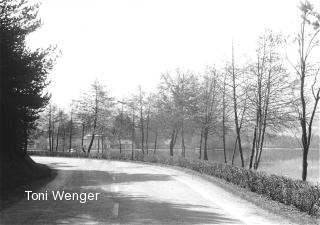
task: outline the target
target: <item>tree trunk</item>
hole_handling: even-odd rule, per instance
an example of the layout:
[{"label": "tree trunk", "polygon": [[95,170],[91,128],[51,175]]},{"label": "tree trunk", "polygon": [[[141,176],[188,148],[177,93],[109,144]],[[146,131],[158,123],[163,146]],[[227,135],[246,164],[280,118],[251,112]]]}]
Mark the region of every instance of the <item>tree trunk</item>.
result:
[{"label": "tree trunk", "polygon": [[175,129],[173,129],[170,142],[170,156],[173,156],[173,149],[174,145],[175,133]]},{"label": "tree trunk", "polygon": [[140,117],[141,133],[141,148],[143,155],[144,153],[144,134],[143,115],[142,103],[139,104],[141,104],[140,109]]},{"label": "tree trunk", "polygon": [[121,141],[122,137],[122,130],[123,116],[123,104],[124,104],[122,101],[121,105],[122,103],[121,114],[120,126],[118,138],[119,144],[119,149],[121,155],[122,152],[122,145]]},{"label": "tree trunk", "polygon": [[89,154],[91,150],[92,145],[95,137],[95,132],[97,120],[97,113],[94,119],[93,131],[91,140],[87,151],[88,153]]},{"label": "tree trunk", "polygon": [[73,148],[72,147],[72,135],[73,129],[72,131],[73,127],[73,124],[72,115],[71,113],[70,127],[69,142],[69,149]]},{"label": "tree trunk", "polygon": [[104,149],[104,136],[102,136],[101,139],[101,152],[103,155]]},{"label": "tree trunk", "polygon": [[100,145],[100,136],[98,136],[98,153],[99,155]]},{"label": "tree trunk", "polygon": [[156,153],[157,145],[158,132],[156,130],[155,135],[154,148],[154,155]]},{"label": "tree trunk", "polygon": [[63,144],[62,148],[63,146],[62,150],[64,153],[65,147],[65,140],[66,136],[65,138],[66,134],[65,127],[63,127]]},{"label": "tree trunk", "polygon": [[202,157],[202,150],[201,152],[202,148],[203,134],[203,128],[201,129],[200,138],[199,153],[199,159],[203,158]]},{"label": "tree trunk", "polygon": [[52,152],[51,143],[51,130],[49,130],[48,133],[48,137],[49,147],[49,151]]},{"label": "tree trunk", "polygon": [[148,141],[149,135],[149,111],[148,113],[147,120],[146,135],[146,142],[145,140],[146,146],[146,152],[148,156],[148,143],[149,139]]},{"label": "tree trunk", "polygon": [[226,148],[226,142],[225,138],[226,134],[225,123],[225,116],[226,118],[225,114],[226,106],[225,102],[226,88],[226,73],[224,77],[223,90],[223,105],[222,103],[223,109],[223,113],[222,111],[223,115],[222,121],[223,133],[223,143],[224,159],[225,163],[227,163]]},{"label": "tree trunk", "polygon": [[53,152],[54,150],[54,121],[52,121],[52,129],[51,142],[51,148]]},{"label": "tree trunk", "polygon": [[58,151],[59,137],[59,132],[60,134],[59,130],[60,132],[60,128],[58,125],[58,128],[56,138],[56,152]]},{"label": "tree trunk", "polygon": [[91,138],[90,142],[87,152],[89,155],[93,144],[93,142],[95,137],[95,133],[93,133]]},{"label": "tree trunk", "polygon": [[119,149],[121,155],[122,152],[122,147],[121,138],[119,134],[118,140],[119,144]]},{"label": "tree trunk", "polygon": [[225,114],[223,109],[223,144],[224,158],[224,162],[227,163],[226,149],[226,145],[225,134],[226,136],[225,131]]},{"label": "tree trunk", "polygon": [[[82,124],[82,128],[81,139],[81,143],[82,151],[85,152],[84,145],[83,146],[84,140],[84,136],[85,126],[83,122]],[[71,149],[71,147],[69,150],[70,153]]]},{"label": "tree trunk", "polygon": [[252,147],[251,155],[250,156],[250,160],[249,169],[252,169],[253,161],[255,150],[256,135],[256,131],[257,129],[255,125],[253,140]]},{"label": "tree trunk", "polygon": [[204,133],[204,160],[208,160],[207,150],[207,146],[208,132],[208,128],[205,128]]},{"label": "tree trunk", "polygon": [[263,149],[264,139],[266,127],[267,126],[266,122],[266,118],[264,118],[264,122],[262,132],[260,144],[259,151],[258,161],[257,162],[256,168],[257,170],[260,162],[260,161]]},{"label": "tree trunk", "polygon": [[182,157],[185,157],[185,149],[184,134],[184,122],[182,118],[181,136],[181,148],[182,152],[180,153],[182,153]]},{"label": "tree trunk", "polygon": [[235,157],[236,148],[238,140],[237,138],[236,138],[233,150],[232,161],[232,165],[234,165],[234,161]]},{"label": "tree trunk", "polygon": [[131,151],[132,149],[131,160],[135,159],[134,158],[134,152],[135,136],[135,120],[134,109],[134,105],[132,105],[132,146],[130,147],[132,147]]},{"label": "tree trunk", "polygon": [[308,148],[304,148],[303,150],[303,154],[302,169],[302,180],[305,181],[306,181],[307,175],[308,161],[307,163],[308,153]]},{"label": "tree trunk", "polygon": [[236,91],[235,71],[234,60],[234,55],[233,44],[232,47],[232,70],[233,88],[233,98],[234,106],[235,122],[237,137],[239,150],[241,159],[241,164],[243,168],[244,166],[244,162],[242,148],[241,143],[240,130],[239,126],[237,110]]},{"label": "tree trunk", "polygon": [[263,126],[262,130],[262,134],[260,143],[258,160],[257,163],[256,168],[257,170],[260,162],[261,156],[263,150],[264,138],[267,125],[267,117],[269,106],[269,100],[271,88],[270,85],[271,73],[271,69],[269,69],[267,85],[267,89],[266,100],[264,110],[264,115],[263,122],[262,126]]},{"label": "tree trunk", "polygon": [[49,118],[48,133],[49,148],[49,151],[52,152],[51,141],[52,130],[51,125],[52,124],[51,117],[51,105],[49,106],[50,108],[49,114]]}]

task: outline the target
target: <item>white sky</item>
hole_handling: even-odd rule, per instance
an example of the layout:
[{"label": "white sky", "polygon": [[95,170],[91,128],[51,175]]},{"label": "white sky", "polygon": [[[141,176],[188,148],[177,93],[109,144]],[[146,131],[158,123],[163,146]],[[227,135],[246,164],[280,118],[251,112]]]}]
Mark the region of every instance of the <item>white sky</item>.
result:
[{"label": "white sky", "polygon": [[[225,62],[231,55],[231,40],[234,39],[236,52],[239,60],[252,53],[258,36],[262,34],[266,28],[287,34],[297,31],[300,12],[297,7],[300,0],[170,0],[90,0],[43,0],[39,14],[43,21],[43,26],[28,38],[28,43],[32,48],[45,47],[51,44],[57,45],[62,54],[53,70],[49,76],[51,83],[49,89],[52,94],[52,101],[65,109],[70,104],[72,99],[79,99],[80,94],[87,91],[93,81],[96,77],[107,86],[113,96],[121,98],[137,90],[137,85],[142,85],[145,90],[151,90],[155,88],[160,79],[161,73],[179,67],[201,73],[207,65],[223,66]],[[320,3],[316,1],[311,1],[318,9]]]}]

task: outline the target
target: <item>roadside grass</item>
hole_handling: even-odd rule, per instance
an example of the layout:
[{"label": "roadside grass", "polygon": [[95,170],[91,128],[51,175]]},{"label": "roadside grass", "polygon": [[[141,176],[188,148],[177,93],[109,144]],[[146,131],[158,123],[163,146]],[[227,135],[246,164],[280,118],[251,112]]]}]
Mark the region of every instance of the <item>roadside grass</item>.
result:
[{"label": "roadside grass", "polygon": [[[310,215],[319,216],[320,210],[320,185],[301,181],[282,176],[274,175],[269,175],[263,172],[259,172],[224,164],[196,159],[182,158],[178,156],[170,157],[152,154],[144,155],[140,152],[135,152],[133,160],[137,161],[153,163],[158,163],[173,166],[177,166],[193,170],[198,172],[204,174],[222,179],[237,186],[267,197],[272,200],[288,205],[292,205],[301,211],[309,214]],[[86,153],[78,152],[72,153],[64,152],[31,151],[29,155],[48,156],[77,157],[84,157],[115,160],[131,160],[131,153],[127,152],[121,154],[113,152],[107,151],[102,154],[93,154],[87,155]]]}]

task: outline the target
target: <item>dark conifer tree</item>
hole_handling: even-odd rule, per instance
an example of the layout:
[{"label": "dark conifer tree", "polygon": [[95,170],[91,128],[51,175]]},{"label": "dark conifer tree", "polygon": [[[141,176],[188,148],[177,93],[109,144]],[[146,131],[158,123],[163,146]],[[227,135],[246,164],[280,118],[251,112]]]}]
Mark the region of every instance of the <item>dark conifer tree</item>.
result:
[{"label": "dark conifer tree", "polygon": [[38,113],[47,105],[50,98],[49,94],[43,91],[48,84],[47,79],[47,75],[53,64],[54,60],[50,55],[54,52],[54,48],[50,47],[44,50],[40,49],[32,51],[26,46],[26,36],[40,27],[41,21],[37,16],[39,4],[31,4],[23,0],[0,0],[0,79],[1,125],[0,132],[1,162],[14,160],[15,156],[26,149],[27,142],[30,131],[35,127],[35,122],[38,117]]}]

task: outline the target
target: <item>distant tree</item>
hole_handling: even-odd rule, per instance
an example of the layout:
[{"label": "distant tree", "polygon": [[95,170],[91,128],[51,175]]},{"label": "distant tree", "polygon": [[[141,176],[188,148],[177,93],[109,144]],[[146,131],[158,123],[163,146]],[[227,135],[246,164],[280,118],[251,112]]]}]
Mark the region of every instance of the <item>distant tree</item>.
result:
[{"label": "distant tree", "polygon": [[52,68],[55,59],[49,57],[54,50],[53,48],[39,49],[35,51],[31,51],[26,45],[25,39],[27,35],[33,32],[40,27],[41,22],[37,15],[39,4],[31,4],[26,1],[12,0],[2,0],[0,3],[0,72],[1,76],[0,80],[1,124],[1,158],[5,158],[9,159],[26,145],[30,131],[36,127],[35,122],[39,114],[48,103],[50,96],[44,90],[48,84],[47,79],[47,75]]},{"label": "distant tree", "polygon": [[[319,63],[311,63],[312,59],[312,53],[319,49],[320,18],[320,14],[316,12],[312,4],[307,1],[300,3],[301,19],[300,29],[296,37],[296,42],[298,46],[299,59],[297,64],[292,64],[293,67],[297,76],[296,82],[299,87],[299,94],[294,102],[300,123],[301,131],[301,140],[303,149],[302,170],[302,180],[305,181],[307,177],[308,159],[309,148],[312,136],[312,128],[319,100],[320,100],[320,90],[319,83],[317,79],[320,69]],[[315,56],[319,58],[319,55]]]},{"label": "distant tree", "polygon": [[75,102],[73,100],[70,106],[70,118],[69,122],[67,126],[69,131],[69,146],[68,148],[70,152],[72,148],[72,140],[74,133],[74,125],[75,127],[73,116],[74,118],[74,111],[75,111],[74,109],[75,105],[74,107]]},{"label": "distant tree", "polygon": [[[233,107],[234,116],[235,128],[237,136],[237,138],[236,142],[238,145],[241,161],[241,166],[244,167],[243,148],[242,150],[241,134],[242,120],[246,109],[246,105],[245,103],[242,112],[239,113],[239,102],[241,98],[241,97],[245,96],[244,101],[246,104],[247,95],[247,90],[246,88],[242,89],[246,91],[240,93],[238,92],[239,86],[239,69],[236,68],[234,54],[234,46],[232,41],[232,53],[231,64],[229,69],[229,73],[231,76],[232,83]],[[240,121],[239,119],[239,115],[242,115]],[[233,159],[234,159],[234,153],[233,155]]]},{"label": "distant tree", "polygon": [[144,138],[145,134],[144,129],[144,117],[145,99],[145,92],[142,91],[142,87],[140,86],[139,85],[138,89],[137,104],[136,104],[139,109],[140,124],[141,138],[141,148],[143,155],[144,153]]},{"label": "distant tree", "polygon": [[150,123],[150,119],[151,109],[152,105],[151,107],[152,102],[151,95],[148,95],[146,99],[146,131],[145,146],[147,155],[148,155],[149,149],[149,139]]},{"label": "distant tree", "polygon": [[[95,80],[91,86],[91,91],[88,93],[83,94],[83,95],[79,102],[79,114],[83,121],[87,123],[89,127],[87,128],[91,130],[91,138],[87,149],[87,153],[90,153],[94,139],[96,134],[99,129],[99,127],[104,126],[103,123],[106,119],[110,117],[111,115],[113,104],[113,98],[109,97],[105,88],[98,80]],[[82,143],[83,141],[83,136],[84,132],[82,132]],[[84,127],[84,122],[83,125]]]},{"label": "distant tree", "polygon": [[249,95],[250,106],[248,110],[252,116],[252,121],[254,121],[254,130],[251,154],[250,158],[249,169],[253,168],[258,169],[263,149],[265,134],[268,129],[278,131],[292,120],[289,116],[290,96],[290,86],[288,73],[284,65],[283,60],[278,51],[282,43],[282,36],[273,34],[270,30],[259,38],[257,45],[256,54],[257,58],[249,67],[249,71],[252,82],[250,82]]},{"label": "distant tree", "polygon": [[126,110],[124,112],[120,110],[115,116],[114,114],[113,123],[111,129],[112,129],[111,132],[113,136],[117,141],[118,139],[120,154],[122,150],[122,147],[119,145],[122,145],[122,140],[125,139],[131,139],[131,133],[133,124],[132,123],[130,112]]},{"label": "distant tree", "polygon": [[177,68],[175,76],[172,76],[168,73],[162,75],[162,82],[160,86],[160,92],[162,96],[162,100],[166,111],[167,111],[169,120],[171,122],[172,132],[170,144],[170,155],[173,155],[173,147],[176,141],[178,132],[180,129],[181,137],[181,150],[182,157],[185,157],[185,137],[184,139],[185,131],[185,124],[187,120],[192,118],[192,116],[196,109],[197,97],[197,79],[193,73],[189,72],[183,72]]},{"label": "distant tree", "polygon": [[57,123],[58,123],[57,127],[56,142],[56,151],[60,150],[59,149],[59,139],[63,138],[62,139],[62,150],[63,152],[65,148],[66,132],[68,120],[69,119],[67,114],[61,109],[58,112],[57,119]]},{"label": "distant tree", "polygon": [[202,144],[204,144],[203,149],[204,157],[203,155],[204,160],[208,160],[208,156],[207,152],[208,146],[208,138],[210,134],[216,133],[219,129],[219,123],[221,116],[221,99],[219,82],[217,69],[213,68],[207,68],[203,77],[203,81],[201,82],[200,91],[199,89],[200,94],[198,97],[198,101],[197,105],[198,109],[196,117],[197,122],[201,125],[200,144],[200,158],[201,154]]},{"label": "distant tree", "polygon": [[177,139],[177,136],[179,132],[179,127],[177,118],[178,118],[177,112],[173,97],[171,94],[169,84],[171,78],[169,74],[168,73],[162,75],[161,82],[158,88],[159,98],[157,103],[158,111],[162,113],[158,116],[161,116],[164,122],[164,130],[166,133],[170,133],[170,141],[169,146],[170,156],[173,156],[174,154],[173,150]]},{"label": "distant tree", "polygon": [[58,118],[58,109],[57,105],[49,104],[48,119],[48,129],[49,147],[50,151],[53,151],[54,149],[54,144],[55,136],[56,126],[55,126],[57,122]]},{"label": "distant tree", "polygon": [[[85,152],[84,141],[85,132],[89,129],[91,116],[86,112],[88,111],[83,110],[82,107],[83,106],[79,100],[75,105],[75,118],[73,118],[73,121],[78,121],[76,122],[80,125],[81,133],[81,148],[83,152]],[[70,149],[69,150],[70,152]]]},{"label": "distant tree", "polygon": [[226,70],[222,75],[220,79],[220,83],[222,83],[222,88],[221,92],[222,96],[222,135],[224,158],[224,162],[227,163],[226,144],[226,136],[230,130],[231,128],[231,122],[230,118],[232,111],[231,103],[233,103],[230,100],[230,91],[228,88],[227,81],[228,75]]},{"label": "distant tree", "polygon": [[135,159],[134,158],[135,139],[135,127],[136,129],[135,120],[135,101],[133,100],[129,100],[128,105],[131,109],[132,110],[131,113],[131,117],[132,121],[131,119],[132,124],[131,131],[131,152],[132,152],[131,156],[131,160]]},{"label": "distant tree", "polygon": [[150,96],[149,100],[150,110],[150,119],[149,117],[150,123],[150,130],[153,134],[154,136],[154,140],[153,149],[154,153],[155,153],[157,149],[159,136],[163,133],[166,128],[166,121],[164,113],[161,109],[162,109],[162,107],[159,94],[154,93]]}]

